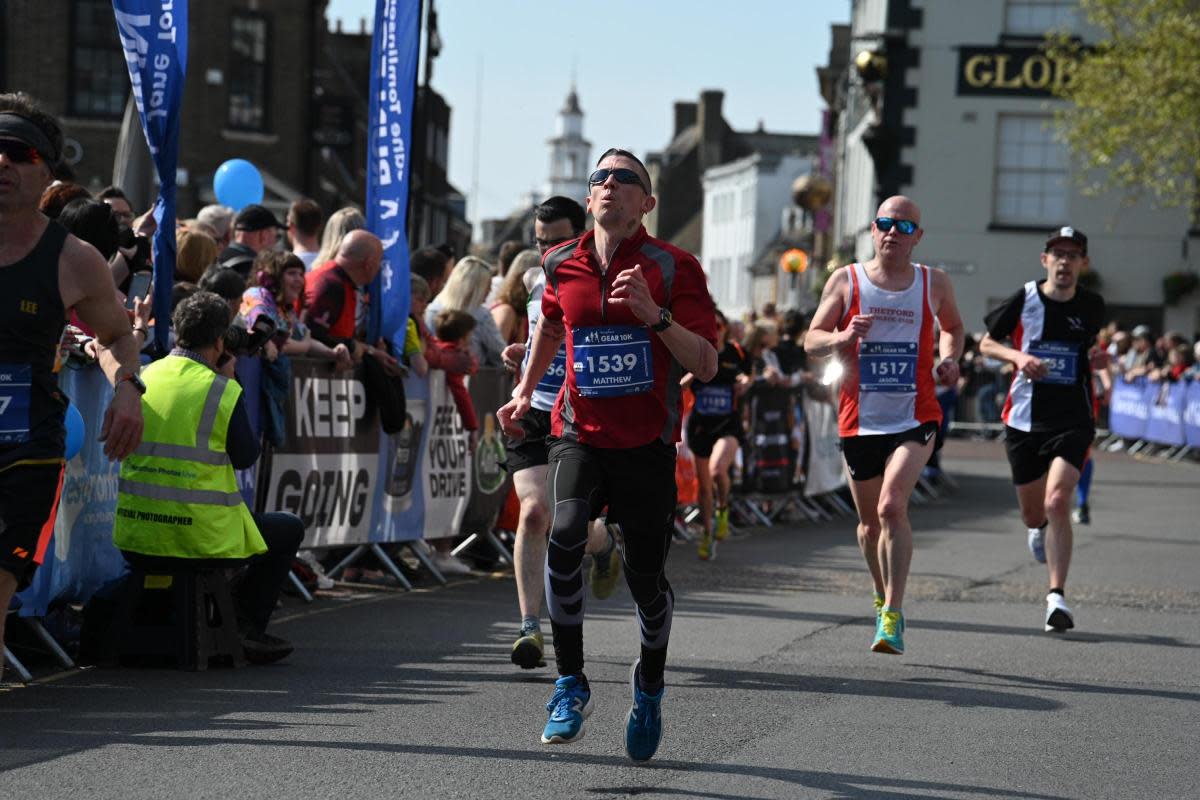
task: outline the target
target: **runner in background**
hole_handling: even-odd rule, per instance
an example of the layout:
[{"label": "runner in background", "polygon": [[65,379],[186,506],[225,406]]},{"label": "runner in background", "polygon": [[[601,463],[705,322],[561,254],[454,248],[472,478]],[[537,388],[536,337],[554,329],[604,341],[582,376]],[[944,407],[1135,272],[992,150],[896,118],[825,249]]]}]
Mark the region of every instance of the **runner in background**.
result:
[{"label": "runner in background", "polygon": [[979,348],[984,355],[1013,363],[1015,370],[1003,412],[1008,457],[1022,517],[1028,529],[1028,545],[1034,559],[1047,565],[1050,589],[1046,597],[1044,631],[1060,633],[1074,627],[1074,614],[1066,603],[1064,591],[1072,553],[1071,500],[1094,438],[1092,370],[1108,366],[1107,354],[1093,346],[1105,319],[1105,303],[1100,296],[1078,286],[1079,277],[1089,266],[1086,235],[1070,226],[1057,229],[1047,238],[1040,261],[1048,277],[1030,281],[985,317],[988,331]]},{"label": "runner in background", "polygon": [[739,400],[752,384],[753,364],[741,346],[731,339],[726,316],[715,309],[716,325],[719,349],[717,373],[710,382],[700,382],[690,373],[684,376],[680,384],[690,388],[695,400],[686,427],[688,447],[694,456],[701,514],[702,532],[697,551],[700,560],[715,558],[716,542],[725,540],[729,532],[729,501],[731,486],[730,468],[745,436]]},{"label": "runner in background", "polygon": [[[544,639],[540,626],[548,536],[551,516],[546,493],[550,413],[565,377],[565,344],[536,384],[531,396],[531,410],[520,420],[521,436],[505,436],[506,462],[520,506],[514,549],[514,564],[521,624],[510,654],[512,662],[524,670],[544,666]],[[535,209],[535,241],[540,253],[579,237],[584,230],[585,212],[578,202],[557,195],[546,200]],[[613,531],[597,520],[590,527],[586,551],[593,556],[590,579],[593,594],[599,599],[607,598],[614,591],[620,575],[620,556]],[[534,330],[541,315],[542,297],[546,284],[546,274],[539,268],[525,273],[529,290],[527,313],[529,329]],[[505,348],[502,358],[506,366],[520,378],[529,362],[529,353],[524,344],[514,343]]]},{"label": "runner in background", "polygon": [[[872,646],[874,652],[903,654],[905,624],[902,608],[913,548],[907,504],[921,472],[935,448],[941,414],[934,383],[956,383],[965,334],[949,279],[943,271],[910,262],[911,253],[922,237],[919,207],[908,197],[894,195],[881,205],[870,229],[876,255],[871,261],[839,270],[828,280],[805,342],[806,352],[817,357],[833,354],[845,366],[839,394],[839,432],[859,521],[859,544],[875,584],[876,630]],[[942,331],[934,335],[935,317]]]}]

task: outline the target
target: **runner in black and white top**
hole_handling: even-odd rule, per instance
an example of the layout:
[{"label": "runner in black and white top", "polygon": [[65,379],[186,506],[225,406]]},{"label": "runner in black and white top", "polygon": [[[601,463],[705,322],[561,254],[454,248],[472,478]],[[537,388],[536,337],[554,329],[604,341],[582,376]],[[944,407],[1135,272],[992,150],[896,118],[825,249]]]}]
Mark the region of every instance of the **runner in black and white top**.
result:
[{"label": "runner in black and white top", "polygon": [[1002,415],[1006,426],[1006,447],[1031,552],[1036,560],[1048,564],[1050,586],[1044,624],[1046,631],[1062,632],[1074,626],[1073,615],[1063,596],[1072,550],[1071,508],[1072,496],[1095,434],[1091,375],[1093,366],[1103,366],[1108,356],[1093,346],[1105,319],[1105,303],[1100,296],[1078,286],[1079,275],[1088,268],[1087,236],[1072,227],[1063,227],[1050,234],[1040,259],[1048,278],[1030,282],[985,317],[988,331],[979,348],[983,355],[1013,363],[1015,370]]}]

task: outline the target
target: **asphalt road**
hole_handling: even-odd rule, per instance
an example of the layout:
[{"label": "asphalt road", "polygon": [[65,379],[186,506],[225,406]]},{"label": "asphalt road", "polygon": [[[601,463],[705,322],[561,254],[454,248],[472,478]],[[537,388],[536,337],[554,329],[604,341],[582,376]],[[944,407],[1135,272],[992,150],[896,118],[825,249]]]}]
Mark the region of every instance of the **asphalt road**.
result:
[{"label": "asphalt road", "polygon": [[855,545],[852,520],[751,530],[724,545],[710,564],[677,546],[668,570],[677,594],[662,747],[649,766],[634,766],[623,756],[622,725],[629,704],[628,671],[638,642],[631,601],[624,587],[606,602],[590,602],[584,640],[596,707],[582,741],[549,747],[538,742],[553,676],[550,669],[521,673],[507,661],[518,612],[510,575],[475,576],[435,590],[342,593],[307,608],[289,600],[274,629],[299,644],[291,659],[271,667],[189,673],[160,670],[86,670],[0,693],[0,797],[157,798],[301,797],[600,798],[634,795],[658,798],[1195,798],[1197,745],[1200,740],[1200,468],[1101,455],[1092,497],[1093,524],[1078,530],[1069,596],[1078,628],[1063,637],[1041,633],[1045,570],[1029,557],[999,444],[951,442],[947,464],[961,485],[954,495],[913,510],[917,546],[907,605],[907,654],[898,658],[869,652],[873,624],[869,581]]}]

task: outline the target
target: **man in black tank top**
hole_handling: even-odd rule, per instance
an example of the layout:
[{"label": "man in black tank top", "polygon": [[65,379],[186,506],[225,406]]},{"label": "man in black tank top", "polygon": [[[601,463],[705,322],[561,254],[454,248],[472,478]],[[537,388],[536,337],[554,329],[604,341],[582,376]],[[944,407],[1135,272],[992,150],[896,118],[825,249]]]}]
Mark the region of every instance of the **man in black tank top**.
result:
[{"label": "man in black tank top", "polygon": [[99,364],[116,389],[99,434],[110,460],[123,458],[140,445],[142,426],[138,349],[128,318],[118,299],[105,259],[94,249],[39,212],[38,201],[52,179],[52,169],[61,156],[63,137],[59,123],[22,94],[0,94],[0,642],[7,610],[14,592],[27,586],[46,549],[52,531],[64,467],[64,413],[69,400],[60,392],[55,372],[57,348],[71,308],[93,330],[100,345]]}]

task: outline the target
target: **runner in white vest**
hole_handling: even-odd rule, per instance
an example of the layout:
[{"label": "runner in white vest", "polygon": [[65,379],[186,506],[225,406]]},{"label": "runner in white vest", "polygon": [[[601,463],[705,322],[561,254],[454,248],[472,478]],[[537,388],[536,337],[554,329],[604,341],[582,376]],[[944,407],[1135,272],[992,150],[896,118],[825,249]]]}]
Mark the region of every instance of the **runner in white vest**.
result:
[{"label": "runner in white vest", "polygon": [[[941,412],[935,393],[935,381],[950,384],[958,380],[958,362],[963,350],[964,331],[950,282],[943,271],[912,263],[909,256],[921,238],[920,211],[910,198],[895,195],[881,205],[870,229],[876,255],[871,261],[838,270],[827,282],[804,345],[811,356],[835,356],[844,366],[839,403],[839,433],[859,519],[858,540],[875,585],[876,631],[871,649],[878,653],[904,653],[902,604],[912,553],[912,533],[907,510],[908,500],[935,447]],[[934,318],[942,329],[936,341],[941,360],[935,359]]]}]

